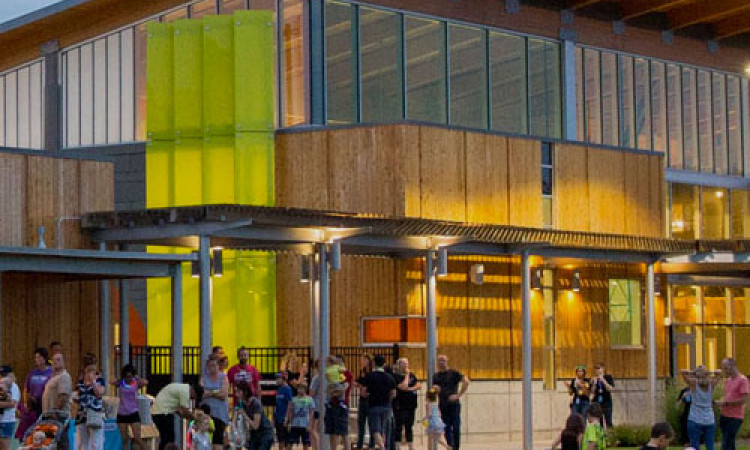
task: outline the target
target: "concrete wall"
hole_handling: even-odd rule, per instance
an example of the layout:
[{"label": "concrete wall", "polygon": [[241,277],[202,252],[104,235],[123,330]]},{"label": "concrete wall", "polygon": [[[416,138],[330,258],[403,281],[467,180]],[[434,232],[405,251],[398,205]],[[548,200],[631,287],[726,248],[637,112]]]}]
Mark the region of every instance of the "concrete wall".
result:
[{"label": "concrete wall", "polygon": [[[500,442],[521,442],[523,438],[522,433],[522,402],[520,381],[472,381],[466,396],[461,400],[462,406],[461,443],[490,444]],[[556,438],[570,412],[569,408],[570,398],[563,382],[559,380],[556,390],[543,390],[542,381],[533,381],[534,440],[537,447],[548,445]],[[613,393],[613,424],[618,425],[624,424],[649,425],[646,413],[648,382],[644,379],[616,380],[616,389]],[[419,419],[424,416],[424,393],[427,387],[423,382],[414,430],[416,443],[426,442]],[[665,381],[660,379],[657,389],[660,398],[664,391]],[[356,421],[350,425],[350,434],[357,435]]]}]

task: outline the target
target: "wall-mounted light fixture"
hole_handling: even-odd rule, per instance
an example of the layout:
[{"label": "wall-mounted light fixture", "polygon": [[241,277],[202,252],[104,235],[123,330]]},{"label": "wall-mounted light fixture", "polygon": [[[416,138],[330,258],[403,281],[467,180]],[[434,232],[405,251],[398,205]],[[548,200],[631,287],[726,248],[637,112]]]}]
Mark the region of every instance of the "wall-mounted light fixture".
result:
[{"label": "wall-mounted light fixture", "polygon": [[311,274],[310,257],[306,255],[302,255],[300,258],[300,282],[305,283],[310,282]]},{"label": "wall-mounted light fixture", "polygon": [[482,285],[484,281],[484,274],[485,268],[483,264],[479,263],[471,265],[470,274],[470,278],[473,284]]},{"label": "wall-mounted light fixture", "polygon": [[571,278],[571,290],[574,292],[579,292],[581,287],[581,279],[579,269],[578,271],[577,269],[573,271]]},{"label": "wall-mounted light fixture", "polygon": [[531,279],[531,288],[534,290],[541,290],[542,288],[542,269],[540,268],[535,268],[532,270]]},{"label": "wall-mounted light fixture", "polygon": [[213,271],[215,277],[223,277],[223,247],[213,247]]},{"label": "wall-mounted light fixture", "polygon": [[436,272],[437,276],[446,276],[448,273],[448,263],[447,248],[442,247],[437,250],[437,267]]}]

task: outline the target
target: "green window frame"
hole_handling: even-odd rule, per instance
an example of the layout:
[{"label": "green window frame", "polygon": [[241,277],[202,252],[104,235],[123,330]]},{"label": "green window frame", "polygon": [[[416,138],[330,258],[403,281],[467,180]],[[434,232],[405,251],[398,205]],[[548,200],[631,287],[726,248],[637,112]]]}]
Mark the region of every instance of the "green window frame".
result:
[{"label": "green window frame", "polygon": [[609,279],[609,317],[610,347],[615,348],[643,348],[643,296],[640,280],[632,279]]}]

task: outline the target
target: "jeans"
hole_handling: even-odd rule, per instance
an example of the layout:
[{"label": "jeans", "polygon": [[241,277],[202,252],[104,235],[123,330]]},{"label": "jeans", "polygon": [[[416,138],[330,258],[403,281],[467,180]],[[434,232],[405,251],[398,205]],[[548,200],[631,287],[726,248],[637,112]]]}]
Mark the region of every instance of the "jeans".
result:
[{"label": "jeans", "polygon": [[736,445],[735,440],[743,421],[743,419],[721,416],[719,422],[722,433],[722,441],[721,450],[736,450]]},{"label": "jeans", "polygon": [[574,404],[576,403],[571,404],[571,414],[576,413],[580,414],[583,418],[585,424],[589,407],[589,403],[587,402],[579,402],[578,404]]},{"label": "jeans", "polygon": [[272,431],[267,433],[263,433],[259,435],[252,435],[249,440],[248,445],[248,450],[269,450],[273,447],[274,441],[274,436]]},{"label": "jeans", "polygon": [[403,409],[399,408],[394,410],[395,420],[394,438],[395,442],[401,442],[402,438],[402,429],[404,430],[407,443],[413,443],[413,427],[415,420],[415,409],[409,408]]},{"label": "jeans", "polygon": [[76,450],[102,450],[104,447],[104,428],[95,429],[89,428],[84,424],[76,425]]},{"label": "jeans", "polygon": [[386,435],[386,426],[388,426],[388,419],[390,416],[390,408],[383,406],[375,406],[369,408],[368,415],[368,420],[371,434],[381,434],[385,441]]},{"label": "jeans", "polygon": [[439,409],[441,413],[442,419],[445,424],[445,436],[448,446],[454,450],[458,450],[460,445],[460,432],[461,418],[460,416],[461,406],[459,402],[448,402],[440,405]]},{"label": "jeans", "polygon": [[690,445],[697,450],[700,448],[700,442],[702,437],[705,442],[705,446],[707,450],[714,450],[714,444],[716,428],[715,424],[709,425],[702,425],[688,419],[688,433],[690,441]]},{"label": "jeans", "polygon": [[[367,398],[359,397],[358,414],[357,420],[358,424],[358,431],[357,448],[359,449],[363,448],[365,432],[365,430],[368,420],[368,410],[369,412],[368,402]],[[374,443],[372,435],[372,431],[370,430],[369,448],[374,448]]]},{"label": "jeans", "polygon": [[606,424],[607,428],[611,428],[613,427],[612,418],[613,410],[613,406],[611,402],[609,403],[602,403],[601,405],[603,412],[603,417]]},{"label": "jeans", "polygon": [[174,414],[155,414],[151,417],[154,423],[159,432],[159,450],[163,450],[168,443],[175,443]]}]

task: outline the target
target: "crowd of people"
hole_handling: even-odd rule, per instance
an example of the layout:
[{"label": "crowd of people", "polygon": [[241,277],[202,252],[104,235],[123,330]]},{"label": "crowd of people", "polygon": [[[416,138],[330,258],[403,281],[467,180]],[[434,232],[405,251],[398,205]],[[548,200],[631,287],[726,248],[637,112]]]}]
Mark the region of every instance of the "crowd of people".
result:
[{"label": "crowd of people", "polygon": [[[735,450],[737,436],[745,416],[745,407],[750,391],[748,380],[739,370],[734,359],[727,358],[722,361],[720,371],[709,371],[703,366],[681,371],[681,375],[686,385],[679,394],[677,401],[682,408],[679,433],[680,443],[688,450],[699,450],[703,444],[706,450],[714,450],[717,425],[714,408],[719,408],[720,416],[718,425],[721,430],[721,450]],[[567,385],[571,397],[570,414],[562,431],[552,445],[552,449],[573,450],[602,450],[606,448],[605,429],[612,426],[612,391],[615,385],[613,377],[607,373],[603,364],[595,364],[595,376],[587,379],[585,366],[576,366],[576,375]],[[643,446],[642,450],[666,449],[676,434],[668,423],[662,422],[652,426],[650,441]],[[718,400],[714,400],[714,389],[723,381],[724,395]]]},{"label": "crowd of people", "polygon": [[[400,358],[390,367],[382,355],[362,354],[356,378],[339,354],[330,356],[325,360],[325,371],[319,372],[319,363],[313,362],[310,372],[294,353],[286,355],[276,376],[275,407],[271,416],[267,416],[260,400],[260,376],[258,370],[248,362],[249,352],[241,347],[237,353],[239,362],[225,373],[220,369],[224,350],[216,346],[207,362],[197,387],[182,383],[169,384],[159,392],[154,401],[153,420],[160,434],[159,448],[164,449],[176,441],[174,430],[175,416],[190,420],[187,447],[195,450],[245,447],[252,450],[268,450],[277,442],[279,450],[285,450],[300,445],[306,450],[321,448],[322,439],[327,439],[332,449],[350,449],[349,434],[350,397],[353,388],[357,389],[357,439],[355,447],[362,450],[369,430],[369,448],[396,449],[405,444],[409,450],[414,450],[414,425],[417,420],[418,396],[422,385],[411,370],[408,359]],[[439,355],[437,371],[426,394],[424,414],[421,418],[428,439],[447,448],[458,450],[460,443],[460,399],[468,390],[468,377],[449,367],[447,356]],[[320,420],[323,426],[323,437],[318,434]],[[198,406],[191,411],[191,402]],[[320,391],[325,379],[325,391]]]}]

